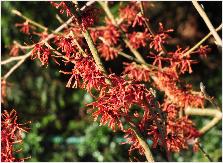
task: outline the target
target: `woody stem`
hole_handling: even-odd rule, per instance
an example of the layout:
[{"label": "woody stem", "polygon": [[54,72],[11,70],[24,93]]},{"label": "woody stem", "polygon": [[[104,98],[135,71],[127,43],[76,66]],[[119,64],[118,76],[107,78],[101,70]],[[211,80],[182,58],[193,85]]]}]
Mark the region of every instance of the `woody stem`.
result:
[{"label": "woody stem", "polygon": [[97,50],[89,33],[87,29],[86,30],[82,32],[85,39],[89,47],[93,57],[96,63],[96,64],[101,71],[105,74],[107,74],[107,73],[102,63]]}]

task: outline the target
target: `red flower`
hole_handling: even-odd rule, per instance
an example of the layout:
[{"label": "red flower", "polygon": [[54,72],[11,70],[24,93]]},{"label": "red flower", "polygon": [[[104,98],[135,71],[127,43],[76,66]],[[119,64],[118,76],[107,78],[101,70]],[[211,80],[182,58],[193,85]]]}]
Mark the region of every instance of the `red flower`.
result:
[{"label": "red flower", "polygon": [[35,27],[31,25],[30,25],[28,21],[23,22],[25,23],[18,24],[17,22],[16,26],[21,27],[20,31],[28,35],[30,34],[30,30],[33,29],[35,29]]},{"label": "red flower", "polygon": [[131,44],[135,49],[138,49],[140,47],[145,47],[147,45],[147,41],[151,38],[151,35],[147,33],[149,32],[146,30],[143,32],[134,32],[130,34],[127,34],[127,38],[128,37]]},{"label": "red flower", "polygon": [[132,27],[135,27],[137,23],[139,26],[143,26],[143,25],[146,20],[147,19],[143,17],[141,13],[141,12],[137,14],[134,21],[132,25]]},{"label": "red flower", "polygon": [[201,45],[198,50],[199,55],[202,56],[207,57],[207,55],[211,50],[208,45],[204,46]]},{"label": "red flower", "polygon": [[67,6],[65,2],[58,2],[60,3],[51,2],[51,3],[55,8],[59,9],[60,7],[60,12],[59,10],[60,14],[64,14],[62,13],[66,12],[67,17],[70,16],[72,16],[72,14],[70,10]]},{"label": "red flower", "polygon": [[[179,108],[175,105],[168,102],[163,103],[163,111],[165,112],[167,120],[166,121],[166,129],[165,142],[167,146],[167,151],[175,152],[179,152],[180,150],[187,149],[189,145],[195,145],[195,143],[193,144],[191,142],[200,136],[200,134],[194,127],[192,121],[190,121],[187,117],[183,117],[178,119],[178,114]],[[153,148],[157,147],[158,143],[162,143],[162,137],[160,132],[159,131],[157,126],[151,125],[148,130],[148,134],[151,138],[153,142]],[[159,144],[162,145],[163,147],[163,144]]]},{"label": "red flower", "polygon": [[114,60],[118,55],[119,51],[121,51],[120,47],[119,49],[115,49],[103,43],[100,43],[98,46],[98,50],[100,54],[103,58],[105,58],[106,61],[110,60]]},{"label": "red flower", "polygon": [[12,46],[10,51],[9,54],[10,55],[14,57],[14,56],[18,56],[19,51],[20,49],[17,43],[14,43]]},{"label": "red flower", "polygon": [[189,106],[199,107],[203,107],[204,103],[204,97],[200,95],[198,94],[200,93],[191,90],[191,88],[187,87],[186,89],[180,88],[177,85],[177,83],[179,79],[177,75],[174,70],[167,68],[161,72],[157,72],[157,73],[154,77],[153,75],[153,80],[155,84],[158,88],[159,89],[164,92],[171,101],[172,102],[178,106],[183,108]]},{"label": "red flower", "polygon": [[[67,74],[72,74],[67,84],[67,87],[77,87],[79,84],[79,87],[84,88],[91,94],[91,90],[94,89],[95,89],[102,92],[104,87],[106,87],[107,86],[104,75],[100,72],[91,57],[82,57],[82,56],[77,54],[73,60],[74,63],[75,61],[75,65],[71,73],[64,73]],[[75,81],[73,85],[72,82],[74,80],[75,78]],[[83,81],[82,83],[80,80],[81,78]]]},{"label": "red flower", "polygon": [[[93,106],[93,109],[90,110],[95,112],[93,114],[95,121],[99,116],[103,117],[101,120],[101,125],[103,125],[110,122],[109,126],[111,126],[113,130],[114,128],[113,126],[117,125],[121,130],[123,129],[121,120],[122,118],[131,123],[131,119],[129,119],[129,115],[130,110],[133,105],[137,105],[141,107],[146,112],[148,112],[148,107],[145,103],[145,100],[148,104],[149,103],[153,100],[153,96],[151,92],[147,90],[143,84],[134,84],[124,80],[124,79],[115,75],[109,75],[108,78],[111,82],[112,87],[106,87],[107,91],[102,94],[98,97],[96,101],[88,105],[89,106]],[[149,114],[145,114],[143,118],[145,118],[142,120],[146,120]],[[104,120],[107,118],[107,121]]]},{"label": "red flower", "polygon": [[161,69],[162,69],[163,65],[162,67],[162,63],[165,61],[169,61],[169,58],[166,58],[159,55],[157,55],[151,52],[150,54],[151,55],[147,57],[154,58],[153,65],[158,65],[158,68]]},{"label": "red flower", "polygon": [[41,61],[42,65],[47,65],[48,63],[49,58],[51,54],[51,50],[43,45],[38,44],[37,43],[32,51],[32,54],[31,59],[33,59],[37,58]]},{"label": "red flower", "polygon": [[158,51],[156,52],[161,52],[162,50],[162,46],[160,45],[166,43],[166,39],[170,37],[169,36],[167,33],[169,33],[173,31],[172,29],[166,30],[164,32],[164,29],[162,23],[159,23],[159,32],[154,36],[152,36],[152,42],[150,44],[150,48],[154,48],[154,50]]},{"label": "red flower", "polygon": [[138,65],[137,64],[133,62],[134,63],[124,63],[125,66],[124,71],[123,73],[129,75],[127,76],[131,79],[133,79],[137,81],[144,81],[146,82],[150,80],[150,70],[148,69],[143,68],[142,66]]},{"label": "red flower", "polygon": [[118,27],[116,27],[112,24],[110,20],[106,19],[106,24],[107,24],[105,29],[102,29],[104,30],[100,32],[102,32],[102,36],[108,44],[114,45],[118,43],[118,40],[121,34],[120,33],[117,28]]},{"label": "red flower", "polygon": [[127,22],[129,25],[133,23],[137,15],[140,11],[139,7],[137,6],[135,2],[131,2],[131,3],[124,7],[121,7],[119,11],[119,16],[126,21],[127,21]]},{"label": "red flower", "polygon": [[22,126],[29,123],[31,123],[30,121],[24,124],[18,124],[17,121],[17,112],[14,110],[13,110],[9,113],[5,110],[3,114],[2,112],[1,118],[2,116],[1,127],[1,161],[4,162],[13,162],[24,161],[25,158],[21,159],[17,159],[15,156],[15,153],[21,152],[21,149],[17,150],[14,147],[15,144],[21,144],[22,142],[22,134],[25,132],[27,132],[28,128]]},{"label": "red flower", "polygon": [[61,49],[62,52],[66,53],[65,56],[69,58],[70,58],[72,53],[76,53],[77,52],[76,49],[76,45],[73,41],[73,38],[70,36],[66,37],[62,36],[58,37],[56,37],[54,41],[55,41],[55,43],[57,46],[58,47],[57,50]]},{"label": "red flower", "polygon": [[94,43],[96,43],[97,39],[98,41],[99,36],[103,35],[101,33],[103,32],[99,30],[89,29],[90,30],[90,34]]},{"label": "red flower", "polygon": [[190,59],[190,55],[187,55],[185,58],[184,55],[188,50],[188,48],[184,50],[181,50],[183,49],[178,47],[178,49],[174,52],[170,52],[167,54],[171,55],[170,61],[171,67],[177,71],[178,68],[182,74],[188,71],[189,73],[193,73],[192,72],[191,64],[197,63],[197,62]]}]

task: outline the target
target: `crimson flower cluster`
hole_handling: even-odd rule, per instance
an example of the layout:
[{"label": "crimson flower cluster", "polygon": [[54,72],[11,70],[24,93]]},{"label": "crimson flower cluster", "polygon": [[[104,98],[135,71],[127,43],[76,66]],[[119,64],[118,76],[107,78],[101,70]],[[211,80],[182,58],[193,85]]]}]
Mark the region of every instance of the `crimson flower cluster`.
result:
[{"label": "crimson flower cluster", "polygon": [[[167,118],[166,123],[166,135],[165,139],[167,146],[168,151],[177,152],[178,152],[183,149],[187,149],[189,147],[189,143],[187,142],[194,140],[196,143],[195,139],[199,137],[200,133],[196,130],[192,121],[187,118],[189,117],[184,117],[178,118],[177,114],[178,114],[179,107],[173,104],[166,101],[163,105],[163,112],[165,112]],[[153,142],[154,149],[157,145],[159,141],[163,141],[160,138],[160,133],[157,126],[152,126],[148,133],[152,138]],[[198,144],[191,144],[196,146]]]},{"label": "crimson flower cluster", "polygon": [[44,45],[38,44],[37,43],[32,51],[32,54],[31,59],[35,59],[37,58],[41,61],[42,65],[44,65],[48,64],[48,61],[51,54],[51,50],[43,44]]},{"label": "crimson flower cluster", "polygon": [[[78,10],[73,14],[65,2],[51,2],[52,5],[59,9],[61,14],[66,13],[67,17],[74,16],[76,19],[60,34],[53,34],[54,43],[37,43],[32,51],[32,59],[38,58],[43,65],[47,65],[50,58],[55,59],[53,54],[57,55],[57,59],[61,58],[65,65],[71,64],[75,66],[70,72],[62,71],[60,72],[70,75],[66,87],[73,88],[79,87],[86,90],[94,99],[94,102],[87,104],[88,109],[95,121],[99,119],[101,125],[107,125],[114,131],[119,130],[123,131],[127,140],[131,145],[129,153],[136,149],[143,155],[144,151],[136,134],[135,129],[147,139],[152,140],[154,148],[162,147],[166,148],[167,152],[178,152],[189,147],[190,143],[196,148],[196,140],[200,135],[193,123],[187,116],[179,116],[179,110],[188,106],[203,107],[204,103],[204,98],[201,94],[192,90],[191,85],[183,83],[180,79],[181,74],[192,73],[192,65],[197,63],[190,56],[197,54],[201,56],[205,56],[209,50],[208,46],[202,46],[196,51],[187,54],[188,48],[184,49],[177,47],[176,51],[171,51],[164,54],[163,45],[168,43],[169,33],[173,31],[172,29],[164,29],[163,23],[159,23],[159,30],[155,33],[148,29],[145,23],[148,19],[143,16],[137,3],[131,1],[128,5],[120,7],[117,24],[113,24],[111,20],[105,17],[103,26],[92,27],[95,22],[96,12],[96,8],[88,8],[84,11]],[[101,72],[94,59],[89,52],[88,46],[83,38],[83,34],[88,28],[95,46],[101,57],[107,61],[112,60],[118,57],[120,52],[127,48],[138,50],[142,48],[150,53],[147,57],[151,65],[141,65],[134,62],[128,63],[124,63],[124,70],[121,77],[112,73],[107,75]],[[9,129],[25,131],[16,122],[16,112],[12,111],[9,115],[6,111],[3,115],[5,128]],[[147,82],[158,91],[164,92],[164,102],[160,103],[156,98],[156,94],[153,88],[148,89],[146,85],[139,82]],[[4,156],[12,151],[12,146],[8,147],[8,137],[4,135],[5,146],[7,146]],[[30,29],[27,24],[23,24],[22,31],[28,34]],[[123,46],[125,43],[132,46]],[[13,155],[9,159],[14,160]],[[51,48],[47,45],[51,44]]]},{"label": "crimson flower cluster", "polygon": [[15,144],[21,144],[23,140],[22,135],[23,133],[28,131],[28,129],[30,129],[23,126],[27,124],[31,122],[30,121],[24,124],[19,124],[17,121],[17,113],[14,109],[9,113],[8,111],[4,110],[4,111],[1,115],[2,120],[1,123],[1,161],[4,162],[18,162],[23,161],[28,158],[17,158],[16,159],[15,154],[22,151],[22,149],[15,149]]},{"label": "crimson flower cluster", "polygon": [[20,31],[24,33],[25,34],[29,35],[31,30],[35,30],[36,28],[29,23],[29,21],[25,21],[24,23],[19,23],[21,24],[17,23],[16,25],[17,27],[21,27]]}]

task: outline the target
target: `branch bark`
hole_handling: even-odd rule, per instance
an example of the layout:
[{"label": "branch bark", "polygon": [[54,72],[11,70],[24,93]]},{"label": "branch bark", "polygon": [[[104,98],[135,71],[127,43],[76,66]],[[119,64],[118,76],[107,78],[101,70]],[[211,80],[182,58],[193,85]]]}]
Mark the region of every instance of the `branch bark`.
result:
[{"label": "branch bark", "polygon": [[202,134],[203,134],[209,130],[219,122],[222,118],[222,112],[216,109],[208,108],[202,109],[196,108],[189,107],[185,108],[185,114],[188,115],[192,115],[205,116],[209,116],[214,118],[206,125],[199,130]]},{"label": "branch bark", "polygon": [[214,37],[218,46],[222,46],[222,41],[220,37],[214,28],[212,24],[207,15],[198,3],[197,0],[192,0],[192,2],[194,6],[204,21],[207,26]]}]

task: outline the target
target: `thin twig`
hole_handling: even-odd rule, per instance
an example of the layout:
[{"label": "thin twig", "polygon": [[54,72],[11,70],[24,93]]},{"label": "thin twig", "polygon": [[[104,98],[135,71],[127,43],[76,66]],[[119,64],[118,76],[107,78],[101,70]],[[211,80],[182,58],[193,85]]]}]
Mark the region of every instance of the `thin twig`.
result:
[{"label": "thin twig", "polygon": [[[149,21],[148,20],[145,15],[143,1],[140,1],[140,9],[142,14],[145,19],[145,21],[144,21],[146,26],[152,35],[154,38],[156,34],[152,28]],[[162,52],[163,54],[167,54],[167,51],[162,43],[160,43],[161,49],[162,47]]]},{"label": "thin twig", "polygon": [[[32,55],[32,50],[29,51],[29,52],[22,56],[19,56],[15,58],[16,57],[12,57],[3,61],[1,61],[1,65],[5,64],[10,62],[19,60],[4,76],[3,78],[5,79],[9,77],[25,60]],[[74,18],[74,16],[73,16],[70,18],[63,24],[54,30],[54,32],[50,34],[44,39],[40,42],[40,44],[44,42],[46,42],[51,39],[55,36],[55,33],[57,33],[64,29],[65,28],[71,23],[72,23],[72,22]],[[88,6],[92,5],[95,1],[90,1],[86,3],[85,6],[83,6],[80,10],[82,11]],[[20,16],[21,15],[22,15],[21,13],[16,10],[14,10],[14,13]],[[25,17],[26,18],[30,20],[29,18]]]},{"label": "thin twig", "polygon": [[186,115],[190,115],[207,116],[214,117],[209,123],[199,130],[199,132],[203,134],[205,133],[218,123],[222,118],[222,112],[216,109],[208,108],[203,109],[188,107],[186,108],[185,109],[185,113]]},{"label": "thin twig", "polygon": [[214,28],[212,24],[207,15],[202,8],[198,3],[197,0],[192,0],[192,2],[194,6],[204,21],[212,34],[214,37],[216,41],[217,45],[222,46],[222,41],[220,37]]},{"label": "thin twig", "polygon": [[45,31],[49,30],[48,29],[48,28],[32,20],[25,16],[20,12],[17,10],[13,9],[12,12],[14,14],[21,17],[29,22],[34,25],[44,30]]},{"label": "thin twig", "polygon": [[26,54],[21,56],[11,57],[3,61],[1,61],[1,65],[5,65],[6,64],[14,61],[21,60],[22,60],[24,57],[25,59],[27,54],[30,55],[29,53]]},{"label": "thin twig", "polygon": [[206,153],[200,143],[198,141],[198,146],[201,151],[206,158],[211,162],[213,162],[213,159],[209,156],[210,155]]},{"label": "thin twig", "polygon": [[[212,36],[212,34],[210,31],[208,34],[195,45],[190,49],[183,55],[185,57],[191,53],[195,50],[205,41],[211,36]],[[214,30],[219,31],[222,29],[222,24]]]},{"label": "thin twig", "polygon": [[145,153],[144,151],[147,161],[152,162],[154,162],[154,159],[151,152],[149,147],[146,142],[142,139],[134,129],[132,129],[134,132],[139,142],[139,143],[145,151]]},{"label": "thin twig", "polygon": [[26,59],[27,58],[32,54],[32,51],[30,51],[30,52],[23,56],[23,58],[12,67],[3,77],[4,81],[5,80],[19,67]]}]

